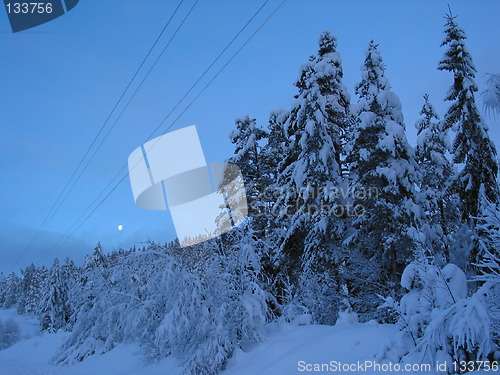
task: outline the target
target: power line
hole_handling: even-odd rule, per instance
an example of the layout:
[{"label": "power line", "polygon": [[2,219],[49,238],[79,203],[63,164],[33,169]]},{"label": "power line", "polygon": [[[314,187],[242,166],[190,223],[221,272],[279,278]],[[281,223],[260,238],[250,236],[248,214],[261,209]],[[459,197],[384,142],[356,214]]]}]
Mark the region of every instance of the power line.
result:
[{"label": "power line", "polygon": [[[266,0],[238,32],[226,46],[205,70],[176,104],[167,115],[148,137],[146,141],[150,139],[159,128],[168,118],[203,78],[213,66],[222,56],[261,11],[270,0]],[[107,190],[111,186],[113,182],[123,171],[127,169],[128,164],[126,162],[125,164],[98,195],[97,197],[75,221],[64,235],[65,239],[61,244],[71,237],[74,231],[68,236],[67,233],[70,232],[81,219],[91,208]],[[120,181],[120,183],[128,176],[128,172]],[[55,246],[55,247],[59,246],[59,242]]]},{"label": "power line", "polygon": [[[178,107],[182,102],[215,64],[255,18],[267,4],[271,0],[266,0],[238,32],[226,46],[205,70],[193,84],[162,121],[148,137],[146,142],[151,138],[158,129]],[[112,183],[128,165],[126,163],[111,180],[92,203],[87,208],[84,212],[75,222],[78,222],[84,215],[96,202],[104,193]],[[125,107],[115,121],[112,127],[108,132],[105,137],[106,138],[127,107]],[[135,91],[126,106],[130,103],[145,79],[141,83]],[[158,62],[159,58],[154,63],[154,65]],[[152,67],[148,73],[151,73]],[[102,140],[99,148],[103,142]],[[74,225],[73,226],[68,230],[71,230]],[[89,161],[86,166],[87,168]],[[165,49],[161,52],[163,53]]]},{"label": "power line", "polygon": [[[231,57],[222,67],[211,79],[196,96],[180,114],[163,133],[164,135],[179,119],[191,106],[213,82],[244,48],[253,38],[265,25],[284,4],[288,0],[282,0],[281,2],[273,11],[259,26],[250,36],[243,44]],[[168,116],[166,116],[155,130],[155,131],[165,122]],[[152,147],[157,143],[155,142],[151,147]]]},{"label": "power line", "polygon": [[196,1],[185,16],[180,24],[175,31],[150,68],[140,83],[136,88],[131,96],[121,111],[96,148],[93,153],[79,173],[77,177],[73,182],[63,198],[59,204],[56,210],[57,211],[61,206],[73,189],[80,179],[83,174],[87,169],[97,153],[105,141],[132,101],[142,86],[165,52],[192,12],[200,0],[196,0]]},{"label": "power line", "polygon": [[156,46],[177,13],[184,1],[185,0],[180,0],[180,1],[159,34],[142,61],[111,110],[106,119],[93,139],[68,180],[39,227],[23,250],[21,252],[18,258],[12,266],[18,263],[22,258],[24,254],[31,246],[51,220],[67,196],[67,194],[63,199],[63,196],[74,177],[97,140],[124,97],[126,93]]},{"label": "power line", "polygon": [[[96,211],[109,197],[128,176],[128,172],[124,175],[81,222],[77,224],[78,222],[99,198],[119,175],[127,168],[128,164],[125,164],[101,192],[98,197],[91,203],[80,217],[73,224],[70,228],[56,244],[43,255],[39,258],[41,259],[49,253],[65,243]],[[278,6],[273,11],[246,40],[242,45],[219,70],[175,119],[166,129],[163,133],[164,134],[169,130],[203,93],[225,69],[243,49],[285,3],[288,0],[282,0]],[[193,88],[203,77],[234,41],[262,9],[270,0],[266,0],[250,19],[217,57],[197,80],[195,83],[167,115],[159,124],[152,133],[153,134],[161,127],[170,116],[175,108],[180,104]],[[149,149],[151,149],[156,143],[155,141]],[[71,230],[76,224],[77,227]],[[131,168],[135,168],[136,164]]]}]

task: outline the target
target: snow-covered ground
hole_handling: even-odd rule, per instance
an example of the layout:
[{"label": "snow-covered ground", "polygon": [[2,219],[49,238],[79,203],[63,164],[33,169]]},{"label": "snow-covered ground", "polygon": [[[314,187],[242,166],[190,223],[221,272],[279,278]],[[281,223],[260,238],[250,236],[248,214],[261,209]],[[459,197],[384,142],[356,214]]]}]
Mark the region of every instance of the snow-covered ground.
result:
[{"label": "snow-covered ground", "polygon": [[169,358],[152,365],[145,364],[136,345],[122,345],[103,355],[92,356],[83,362],[70,366],[56,366],[48,364],[50,360],[67,337],[68,333],[60,331],[56,334],[49,334],[45,332],[41,334],[19,342],[11,347],[0,351],[0,375],[128,375],[160,375],[177,375],[179,371],[179,366],[176,360]]},{"label": "snow-covered ground", "polygon": [[[363,371],[335,371],[334,366],[324,371],[313,371],[316,365],[352,365],[372,359],[374,354],[395,335],[397,328],[392,325],[380,325],[373,323],[333,326],[303,325],[286,325],[270,327],[269,333],[264,342],[250,349],[246,352],[240,351],[235,353],[223,375],[283,375],[306,374],[387,374],[388,372],[378,372],[367,369]],[[27,338],[0,352],[0,375],[161,375],[176,375],[180,373],[180,367],[177,359],[167,358],[155,364],[146,364],[143,360],[137,345],[122,345],[103,355],[93,356],[78,364],[65,367],[50,365],[49,362],[69,333],[60,332],[56,334],[38,333],[36,321],[17,316],[13,310],[0,310],[0,319],[14,318],[20,325],[22,334]],[[426,371],[421,374],[434,374]],[[488,372],[491,374],[500,372]],[[477,372],[482,375],[488,374]]]},{"label": "snow-covered ground", "polygon": [[377,350],[391,338],[397,331],[396,327],[392,325],[360,324],[344,326],[321,326],[317,325],[299,326],[286,326],[276,333],[271,335],[265,342],[246,353],[237,353],[229,363],[228,368],[223,375],[243,375],[268,374],[285,375],[311,373],[317,374],[329,372],[307,371],[308,368],[314,369],[314,364],[328,364],[332,361],[349,364],[355,364],[359,361],[369,360]]}]

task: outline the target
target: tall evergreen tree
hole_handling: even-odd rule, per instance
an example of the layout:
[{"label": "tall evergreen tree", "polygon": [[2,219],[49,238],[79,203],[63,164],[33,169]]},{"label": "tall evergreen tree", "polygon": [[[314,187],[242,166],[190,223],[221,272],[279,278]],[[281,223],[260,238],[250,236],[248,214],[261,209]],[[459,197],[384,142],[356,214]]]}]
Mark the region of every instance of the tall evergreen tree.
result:
[{"label": "tall evergreen tree", "polygon": [[262,168],[260,160],[260,153],[261,147],[258,142],[268,136],[264,130],[257,126],[256,119],[252,119],[247,115],[235,120],[236,127],[237,128],[230,133],[230,140],[235,146],[234,156],[228,160],[232,163],[238,164],[246,180],[245,182],[250,182],[260,180],[262,173]]},{"label": "tall evergreen tree", "polygon": [[[279,218],[285,230],[282,236],[278,257],[280,268],[297,283],[301,273],[318,276],[317,280],[322,286],[315,289],[328,289],[328,294],[307,297],[309,307],[318,322],[335,322],[337,296],[335,292],[339,287],[336,272],[336,250],[339,245],[340,231],[340,221],[333,211],[339,202],[337,197],[332,192],[339,188],[342,182],[341,162],[342,148],[341,139],[347,128],[350,114],[349,109],[349,96],[342,82],[343,75],[340,56],[336,49],[338,41],[328,32],[324,32],[320,35],[318,56],[310,58],[309,62],[304,65],[299,79],[296,84],[299,91],[286,125],[286,131],[290,137],[290,146],[280,167],[278,181],[281,191],[277,204],[282,210]],[[330,303],[328,312],[317,310],[317,299],[326,298]]]},{"label": "tall evergreen tree", "polygon": [[236,119],[236,129],[230,133],[230,141],[235,145],[234,156],[227,161],[230,163],[237,164],[241,171],[246,189],[247,202],[249,209],[248,213],[250,217],[258,217],[254,221],[255,229],[261,231],[265,228],[264,218],[259,215],[264,209],[263,204],[260,198],[264,187],[263,164],[261,158],[261,146],[260,141],[267,137],[267,133],[257,125],[256,120],[246,116]]},{"label": "tall evergreen tree", "polygon": [[350,164],[351,188],[355,206],[361,208],[353,222],[355,230],[345,242],[351,246],[347,261],[348,285],[354,298],[355,310],[369,314],[377,304],[377,295],[398,292],[398,282],[403,270],[415,247],[415,223],[421,214],[415,202],[414,191],[416,165],[411,147],[407,142],[399,98],[391,91],[389,83],[385,75],[385,67],[378,49],[378,45],[371,41],[367,50],[365,61],[362,67],[362,81],[356,86],[356,92],[359,96],[358,109],[358,122],[354,132],[348,160]]},{"label": "tall evergreen tree", "polygon": [[68,303],[69,297],[68,298],[69,290],[67,280],[57,258],[56,258],[50,271],[41,301],[41,306],[40,311],[42,315],[40,320],[42,329],[53,333],[62,328],[64,329],[69,321],[70,321],[71,313],[70,307]]},{"label": "tall evergreen tree", "polygon": [[47,270],[45,268],[39,269],[34,266],[34,264],[32,264],[25,269],[21,271],[23,277],[20,286],[20,296],[17,308],[19,314],[35,314],[39,312],[39,305],[42,291],[47,274]]},{"label": "tall evergreen tree", "polygon": [[419,168],[419,177],[417,183],[419,190],[419,202],[425,210],[426,218],[424,228],[425,242],[428,248],[432,249],[432,254],[438,254],[444,263],[449,261],[449,241],[448,234],[456,229],[452,226],[458,220],[454,211],[457,203],[454,195],[450,195],[447,189],[451,182],[453,175],[453,168],[446,155],[449,143],[447,133],[443,131],[443,123],[438,120],[438,116],[428,97],[427,93],[424,97],[424,104],[420,113],[423,117],[416,122],[417,133],[418,137],[415,152],[415,158]]},{"label": "tall evergreen tree", "polygon": [[453,188],[459,195],[462,203],[461,208],[462,220],[471,223],[481,214],[481,204],[480,193],[483,188],[488,200],[495,204],[499,202],[499,194],[496,180],[498,169],[495,147],[489,136],[487,127],[481,117],[476,104],[475,95],[478,89],[475,82],[475,75],[476,71],[471,57],[465,45],[466,33],[456,24],[456,17],[451,14],[446,15],[445,38],[441,45],[448,47],[437,69],[453,72],[454,81],[445,100],[453,102],[452,103],[444,118],[444,130],[452,129],[457,133],[452,146],[453,161],[457,164],[464,164],[463,168],[456,177]]},{"label": "tall evergreen tree", "polygon": [[289,112],[283,109],[276,109],[270,112],[268,127],[268,132],[267,141],[262,150],[263,175],[268,183],[272,184],[276,182],[278,175],[278,167],[280,162],[286,153],[289,146],[289,141],[285,129],[285,125],[290,114]]},{"label": "tall evergreen tree", "polygon": [[280,194],[280,187],[278,183],[279,165],[289,150],[290,145],[289,138],[286,131],[285,126],[290,115],[288,111],[281,109],[276,109],[271,112],[269,117],[267,141],[263,146],[261,153],[262,171],[262,189],[260,195],[260,201],[262,202],[260,214],[266,217],[267,222],[265,235],[271,243],[274,238],[268,238],[275,234],[280,226],[280,222],[277,218],[279,214],[279,208],[276,204]]},{"label": "tall evergreen tree", "polygon": [[22,280],[16,273],[12,272],[5,278],[0,286],[2,287],[0,290],[0,306],[4,308],[12,308],[17,302],[18,304],[19,297],[21,293],[21,284]]}]

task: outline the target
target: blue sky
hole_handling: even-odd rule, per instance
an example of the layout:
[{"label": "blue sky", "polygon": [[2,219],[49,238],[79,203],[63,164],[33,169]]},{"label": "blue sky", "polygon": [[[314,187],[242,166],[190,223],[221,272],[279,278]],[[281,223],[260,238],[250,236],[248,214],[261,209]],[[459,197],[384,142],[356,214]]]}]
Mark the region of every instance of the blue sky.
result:
[{"label": "blue sky", "polygon": [[[47,252],[126,162],[131,151],[140,145],[260,5],[262,1],[201,0],[165,53],[68,198],[35,244],[26,247],[124,88],[179,1],[84,0],[67,15],[34,29],[15,34],[11,34],[4,8],[0,9],[0,59],[3,73],[0,88],[0,159],[3,174],[0,190],[0,271],[17,270],[33,261],[39,264],[50,264],[55,256],[80,260],[101,240],[106,250],[137,245],[146,240],[166,241],[174,237],[173,227],[166,212],[142,211],[134,205],[129,182],[125,180],[68,242],[52,251]],[[500,5],[499,1],[367,1],[289,0],[171,129],[196,124],[208,162],[221,162],[231,155],[232,149],[228,136],[237,117],[248,114],[265,126],[270,111],[275,108],[289,109],[296,91],[293,85],[301,64],[317,51],[317,40],[321,31],[328,29],[338,37],[338,49],[342,57],[346,85],[354,99],[354,85],[358,82],[365,49],[371,38],[379,43],[393,90],[401,99],[410,143],[415,144],[414,124],[422,103],[422,96],[426,91],[442,116],[448,105],[442,101],[452,80],[451,74],[435,69],[445,49],[439,47],[443,37],[444,16],[449,2],[468,36],[468,46],[478,70],[478,84],[486,72],[499,73],[500,48],[498,42]],[[282,0],[271,0],[255,21],[207,76],[206,82]],[[162,47],[195,1],[186,0],[160,43]],[[500,143],[499,133],[493,122],[491,131],[496,145]],[[184,109],[182,104],[171,120]],[[203,84],[190,97],[194,97]]]}]

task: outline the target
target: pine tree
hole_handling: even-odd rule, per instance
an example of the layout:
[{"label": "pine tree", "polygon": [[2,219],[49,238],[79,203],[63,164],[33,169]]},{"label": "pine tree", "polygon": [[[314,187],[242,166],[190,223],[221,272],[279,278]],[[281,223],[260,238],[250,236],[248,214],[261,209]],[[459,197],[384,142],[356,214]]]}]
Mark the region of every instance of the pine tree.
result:
[{"label": "pine tree", "polygon": [[234,153],[235,155],[228,160],[229,163],[237,164],[239,167],[245,179],[245,185],[253,183],[258,183],[261,181],[263,172],[262,170],[261,155],[261,145],[258,143],[263,139],[267,137],[267,133],[256,124],[256,119],[252,119],[247,115],[243,117],[235,120],[236,129],[230,133],[230,139],[235,148]]},{"label": "pine tree", "polygon": [[271,112],[269,117],[267,141],[263,147],[261,154],[263,182],[263,190],[261,193],[261,198],[265,203],[265,213],[268,219],[268,230],[273,230],[279,225],[276,221],[276,213],[274,210],[275,204],[280,193],[280,189],[278,183],[279,165],[289,150],[290,145],[288,136],[286,132],[285,125],[291,113],[282,109],[276,109]]},{"label": "pine tree", "polygon": [[43,287],[45,282],[46,272],[46,268],[37,269],[33,263],[25,269],[21,271],[22,275],[22,279],[20,289],[20,300],[17,307],[19,314],[35,314],[39,312],[39,304]]},{"label": "pine tree", "polygon": [[424,97],[424,104],[420,113],[423,117],[416,122],[418,139],[415,151],[415,159],[419,167],[419,177],[417,182],[419,189],[419,202],[425,210],[426,218],[423,230],[425,235],[425,243],[432,253],[442,258],[442,263],[447,263],[449,259],[449,233],[457,229],[452,225],[458,220],[454,213],[457,203],[454,196],[446,191],[451,182],[453,175],[453,168],[446,155],[449,143],[446,132],[442,129],[443,123],[438,120],[438,116],[428,97],[427,93]]},{"label": "pine tree", "polygon": [[255,218],[254,223],[256,229],[262,231],[265,226],[265,217],[261,214],[265,210],[261,197],[264,188],[263,171],[261,156],[261,146],[258,142],[267,137],[267,133],[257,125],[255,120],[247,115],[243,117],[235,120],[236,128],[230,134],[230,141],[235,145],[234,156],[227,161],[230,163],[237,164],[240,169],[243,176],[247,199],[247,204],[249,208],[248,215]]},{"label": "pine tree", "polygon": [[69,290],[66,278],[57,258],[53,264],[50,270],[47,281],[41,301],[41,316],[40,321],[42,330],[46,330],[52,333],[62,328],[64,329],[70,320],[71,312],[68,302],[69,298],[68,296]]},{"label": "pine tree", "polygon": [[362,81],[356,86],[356,92],[359,96],[357,122],[348,159],[350,164],[351,192],[353,196],[355,209],[354,230],[345,242],[350,245],[346,267],[347,267],[349,292],[354,296],[354,309],[369,316],[377,302],[376,293],[384,295],[400,291],[397,284],[403,270],[415,247],[416,221],[422,215],[415,202],[414,191],[416,165],[412,150],[406,139],[400,101],[392,91],[385,75],[385,67],[378,49],[378,45],[371,41],[366,52],[366,57],[362,70]]},{"label": "pine tree", "polygon": [[271,112],[269,117],[267,143],[262,147],[261,157],[263,168],[263,176],[270,185],[276,182],[278,175],[278,167],[280,162],[287,151],[289,146],[289,141],[285,129],[285,125],[290,114],[289,112],[283,109],[276,109]]},{"label": "pine tree", "polygon": [[258,180],[262,173],[259,159],[260,157],[260,148],[259,141],[266,137],[266,132],[257,126],[256,119],[252,119],[247,115],[235,120],[236,129],[230,133],[230,140],[235,146],[234,156],[228,161],[232,163],[239,164],[243,174],[248,180]]},{"label": "pine tree", "polygon": [[[220,367],[226,359],[231,356],[236,349],[246,349],[262,339],[263,328],[267,320],[268,310],[266,301],[268,297],[261,284],[261,255],[258,250],[262,247],[253,230],[249,224],[246,228],[237,228],[232,234],[239,237],[239,241],[233,241],[236,245],[229,249],[226,254],[214,256],[211,261],[204,278],[207,289],[207,299],[213,320],[212,324],[215,328],[205,343],[202,343],[201,348],[214,347],[214,343],[220,343],[218,358],[210,365]],[[211,352],[199,354],[206,357]],[[207,361],[197,361],[202,363]]]},{"label": "pine tree", "polygon": [[83,267],[83,273],[81,281],[81,285],[88,294],[85,299],[90,300],[90,301],[97,297],[101,289],[106,289],[105,285],[109,276],[109,263],[103,251],[100,241],[95,247],[92,255],[86,257]]},{"label": "pine tree", "polygon": [[500,74],[492,74],[487,74],[486,85],[485,89],[481,93],[484,111],[487,115],[489,114],[492,120],[496,118],[500,113]]},{"label": "pine tree", "polygon": [[[290,115],[289,111],[282,109],[276,109],[270,112],[268,127],[268,135],[265,143],[262,148],[261,155],[263,182],[263,188],[260,195],[261,206],[262,210],[260,214],[265,216],[265,232],[256,234],[263,241],[259,241],[259,250],[262,255],[261,260],[264,278],[268,280],[266,284],[271,295],[276,295],[275,284],[276,276],[280,273],[273,261],[273,249],[278,246],[277,239],[281,236],[277,234],[281,229],[281,222],[278,218],[279,214],[279,208],[277,201],[281,193],[281,189],[278,183],[279,166],[285,156],[289,151],[290,144],[288,135],[285,126]],[[271,309],[276,310],[277,306],[274,303]]]},{"label": "pine tree", "polygon": [[453,161],[457,164],[464,164],[463,168],[455,179],[453,190],[459,194],[462,203],[461,208],[462,220],[472,224],[481,213],[480,202],[481,204],[480,193],[483,188],[487,199],[494,204],[499,203],[499,194],[496,180],[498,169],[495,146],[489,137],[487,127],[481,117],[476,104],[475,95],[478,89],[474,80],[476,71],[471,57],[465,45],[466,33],[457,25],[455,16],[450,13],[446,16],[445,39],[440,46],[446,46],[447,50],[437,69],[453,72],[454,81],[445,100],[453,102],[452,103],[444,118],[444,130],[452,129],[457,133],[452,146]]},{"label": "pine tree", "polygon": [[12,272],[3,280],[2,285],[2,289],[0,291],[0,302],[2,302],[1,307],[6,309],[11,308],[17,303],[20,295],[21,285],[22,280],[16,273]]},{"label": "pine tree", "polygon": [[480,243],[481,249],[479,261],[477,265],[479,269],[479,274],[475,279],[482,284],[489,284],[488,291],[485,297],[490,318],[490,322],[493,340],[498,345],[500,342],[500,311],[498,302],[500,299],[500,208],[496,205],[486,202],[483,215],[480,219],[479,228],[483,235],[481,236]]},{"label": "pine tree", "polygon": [[[284,274],[297,284],[301,273],[320,275],[316,280],[318,284],[316,290],[325,289],[323,284],[328,285],[328,293],[307,297],[307,303],[317,322],[333,323],[336,318],[337,295],[335,290],[339,290],[338,280],[335,274],[336,256],[341,230],[337,210],[339,201],[334,192],[338,190],[342,182],[341,162],[342,158],[342,138],[348,127],[350,118],[348,93],[342,82],[343,75],[340,56],[336,49],[338,41],[328,32],[324,32],[320,35],[318,57],[313,57],[303,66],[300,78],[296,84],[299,91],[286,125],[286,131],[290,139],[290,146],[279,167],[278,184],[280,188],[280,197],[277,203],[280,213],[278,217],[285,229],[282,235],[277,261]],[[317,310],[317,299],[328,298],[330,306],[328,314]]]}]

